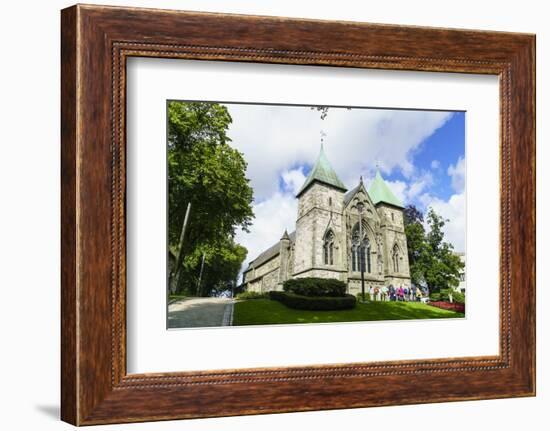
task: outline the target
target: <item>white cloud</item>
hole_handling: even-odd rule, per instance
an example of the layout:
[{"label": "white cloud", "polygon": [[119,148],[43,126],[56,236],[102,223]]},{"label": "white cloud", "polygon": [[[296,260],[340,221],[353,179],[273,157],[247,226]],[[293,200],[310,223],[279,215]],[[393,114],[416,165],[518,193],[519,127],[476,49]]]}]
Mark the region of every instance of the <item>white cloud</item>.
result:
[{"label": "white cloud", "polygon": [[236,241],[246,247],[248,251],[247,257],[244,263],[245,267],[263,251],[277,242],[282,236],[286,228],[290,234],[295,228],[297,213],[297,201],[293,194],[276,192],[272,197],[253,206],[255,217],[254,223],[249,233],[242,231],[237,232]]},{"label": "white cloud", "polygon": [[284,182],[285,186],[285,190],[289,191],[296,195],[304,184],[306,177],[303,171],[302,167],[299,168],[283,172],[281,176]]},{"label": "white cloud", "polygon": [[377,163],[384,174],[398,169],[407,179],[415,175],[412,158],[423,142],[447,121],[453,114],[445,112],[393,110],[331,108],[325,120],[321,120],[319,112],[306,107],[286,106],[268,106],[227,104],[233,121],[228,132],[233,146],[243,152],[248,163],[247,173],[255,192],[256,199],[260,201],[269,197],[278,190],[278,181],[280,173],[298,166],[313,165],[319,152],[321,129],[327,134],[325,141],[325,153],[346,187],[351,188],[357,184],[360,175],[367,177],[371,176]]},{"label": "white cloud", "polygon": [[445,240],[449,242],[454,246],[454,250],[460,252],[465,252],[466,219],[465,196],[465,192],[461,193],[452,195],[448,201],[430,198],[429,195],[424,195],[423,197],[435,211],[444,218],[449,220],[445,225],[443,229],[445,236]]},{"label": "white cloud", "polygon": [[253,205],[253,209],[255,217],[254,221],[249,233],[242,231],[238,231],[236,237],[236,241],[246,247],[248,251],[247,257],[244,263],[244,267],[266,249],[277,242],[282,236],[286,228],[289,233],[294,230],[297,216],[297,207],[298,201],[295,197],[295,195],[305,179],[304,175],[301,169],[290,170],[282,173],[280,178],[283,180],[285,192],[275,192],[271,197]]},{"label": "white cloud", "polygon": [[[227,104],[229,111],[233,119],[228,134],[232,141],[231,145],[243,153],[248,164],[247,175],[254,190],[255,203],[253,208],[255,216],[249,233],[238,232],[236,240],[248,249],[247,263],[279,240],[285,229],[290,232],[295,229],[297,202],[295,196],[305,181],[304,165],[313,165],[319,153],[321,129],[325,132],[325,152],[337,174],[349,189],[358,185],[360,175],[372,179],[377,163],[385,175],[394,170],[400,171],[408,181],[388,182],[395,194],[405,203],[418,196],[431,184],[431,176],[416,171],[412,162],[413,155],[427,138],[448,121],[452,114],[443,112],[361,109],[343,109],[331,108],[325,120],[321,120],[319,112],[306,107]],[[281,179],[284,185],[280,190]]]},{"label": "white cloud", "polygon": [[389,187],[394,194],[401,202],[405,204],[407,201],[408,187],[406,183],[402,181],[396,180],[397,181],[392,181],[386,180],[386,182]]},{"label": "white cloud", "polygon": [[420,172],[420,173],[411,178],[408,183],[398,180],[394,181],[386,180],[386,182],[395,195],[405,206],[412,203],[413,205],[417,199],[418,200],[422,193],[430,187],[433,183],[433,178],[430,172]]},{"label": "white cloud", "polygon": [[436,160],[432,160],[431,164],[431,168],[435,170],[439,169],[440,167],[440,161]]},{"label": "white cloud", "polygon": [[232,146],[244,153],[245,158],[248,163],[247,174],[253,188],[256,201],[261,201],[271,196],[278,191],[278,184],[280,173],[298,166],[314,163],[319,150],[319,134],[320,126],[319,113],[302,107],[263,106],[253,105],[227,105],[233,120],[227,135],[232,139]]},{"label": "white cloud", "polygon": [[449,165],[447,172],[450,177],[451,175],[451,181],[453,189],[458,193],[462,192],[464,190],[465,180],[465,161],[463,157],[460,157],[455,165]]},{"label": "white cloud", "polygon": [[411,202],[413,200],[433,184],[433,178],[431,173],[427,172],[423,172],[417,177],[412,179],[411,183],[409,185],[407,195],[407,202]]}]

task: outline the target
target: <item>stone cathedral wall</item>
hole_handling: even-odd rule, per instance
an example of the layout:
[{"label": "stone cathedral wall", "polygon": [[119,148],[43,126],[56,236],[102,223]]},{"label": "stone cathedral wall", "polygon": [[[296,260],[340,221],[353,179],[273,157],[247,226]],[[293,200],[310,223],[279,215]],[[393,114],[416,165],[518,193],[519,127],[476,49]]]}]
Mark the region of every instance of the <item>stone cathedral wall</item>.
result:
[{"label": "stone cathedral wall", "polygon": [[294,273],[301,273],[306,270],[325,266],[323,252],[323,241],[327,227],[331,227],[335,235],[334,263],[333,267],[340,269],[345,261],[345,251],[343,245],[345,239],[342,214],[343,208],[343,193],[333,188],[324,186],[316,183],[311,186],[299,199],[298,217],[296,229],[296,238],[294,256]]},{"label": "stone cathedral wall", "polygon": [[[280,254],[256,268],[246,273],[244,281],[249,291],[266,292],[273,290],[281,290],[284,279],[307,277],[335,278],[348,283],[348,293],[356,294],[361,291],[361,282],[357,271],[351,272],[348,253],[350,246],[346,232],[348,228],[345,223],[344,194],[341,190],[315,183],[299,197],[295,242]],[[397,287],[411,287],[406,238],[404,231],[403,211],[399,208],[384,204],[377,205],[376,209],[369,204],[375,214],[370,216],[368,222],[372,226],[376,225],[371,243],[376,247],[372,254],[373,273],[365,274],[365,288],[387,286],[391,284]],[[323,238],[329,226],[335,235],[334,244],[333,265],[324,264]],[[383,269],[380,274],[378,266],[376,238],[380,238],[382,242]],[[393,267],[392,250],[395,243],[399,246],[399,269],[396,273]],[[351,216],[350,224],[356,223],[357,214]],[[287,259],[287,263],[281,269],[281,258]],[[360,199],[367,198],[360,195]]]}]

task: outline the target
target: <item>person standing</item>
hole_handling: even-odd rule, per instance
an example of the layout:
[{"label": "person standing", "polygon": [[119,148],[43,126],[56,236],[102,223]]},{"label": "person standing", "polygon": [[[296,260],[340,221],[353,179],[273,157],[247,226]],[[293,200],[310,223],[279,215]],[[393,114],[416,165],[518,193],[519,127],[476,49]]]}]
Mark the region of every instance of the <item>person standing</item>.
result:
[{"label": "person standing", "polygon": [[403,297],[404,293],[403,288],[402,286],[399,286],[397,293],[398,301],[403,301]]},{"label": "person standing", "polygon": [[382,295],[382,301],[386,302],[387,300],[388,302],[388,288],[385,284],[381,289]]}]

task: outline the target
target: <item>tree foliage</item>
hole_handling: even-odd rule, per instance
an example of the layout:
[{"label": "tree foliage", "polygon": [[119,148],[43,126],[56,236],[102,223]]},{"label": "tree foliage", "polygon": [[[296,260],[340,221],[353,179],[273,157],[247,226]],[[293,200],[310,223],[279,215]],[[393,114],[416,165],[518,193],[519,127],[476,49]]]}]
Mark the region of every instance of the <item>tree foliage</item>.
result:
[{"label": "tree foliage", "polygon": [[405,232],[407,240],[409,267],[411,278],[411,282],[416,285],[421,285],[424,281],[425,264],[427,263],[429,256],[425,241],[426,232],[423,223],[423,214],[413,206],[411,205],[405,208],[404,213],[404,218]]},{"label": "tree foliage", "polygon": [[[323,120],[327,117],[329,110],[330,107],[328,106],[311,106],[309,109],[318,111],[320,114],[320,119]],[[352,109],[348,107],[345,109],[350,110]]]},{"label": "tree foliage", "polygon": [[[186,256],[183,262],[185,278],[183,284],[183,288],[191,294],[199,296],[207,296],[219,294],[230,289],[235,286],[237,277],[243,262],[247,254],[247,249],[239,244],[230,240],[225,244],[217,240],[216,245],[206,244],[200,244]],[[205,257],[202,277],[199,285],[200,268],[202,265],[202,259],[203,253]]]},{"label": "tree foliage", "polygon": [[177,291],[192,291],[196,289],[203,253],[205,257],[201,292],[206,295],[223,285],[235,280],[246,255],[246,249],[233,241],[237,229],[248,230],[254,216],[252,209],[253,191],[246,176],[246,161],[240,152],[228,145],[230,141],[227,131],[232,119],[226,107],[216,103],[171,101],[168,105],[168,196],[169,203],[168,238],[170,248],[177,250],[187,205],[192,204],[181,252],[183,260]]},{"label": "tree foliage", "polygon": [[415,206],[409,205],[404,211],[405,232],[407,239],[409,263],[412,283],[418,285],[426,284],[431,292],[438,292],[442,289],[447,289],[458,286],[464,265],[460,258],[453,251],[453,247],[449,242],[445,241],[443,229],[447,221],[431,208],[427,212],[426,223],[424,225],[424,215]]}]

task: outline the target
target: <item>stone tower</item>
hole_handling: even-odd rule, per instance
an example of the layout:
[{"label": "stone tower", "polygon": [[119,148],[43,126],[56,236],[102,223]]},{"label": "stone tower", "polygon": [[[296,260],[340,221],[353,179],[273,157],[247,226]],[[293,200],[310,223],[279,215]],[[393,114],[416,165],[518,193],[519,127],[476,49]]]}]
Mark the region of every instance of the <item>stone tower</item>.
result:
[{"label": "stone tower", "polygon": [[341,279],[345,270],[345,236],[343,222],[343,205],[346,188],[336,174],[325,155],[322,144],[320,153],[314,166],[297,195],[298,201],[298,209],[294,255],[293,277],[317,277]]},{"label": "stone tower", "polygon": [[383,247],[384,275],[386,285],[392,284],[395,287],[410,287],[410,280],[408,256],[406,235],[404,229],[404,221],[403,206],[399,199],[394,195],[382,177],[378,170],[374,179],[369,188],[368,193],[377,210],[381,223],[381,231]]},{"label": "stone tower", "polygon": [[280,262],[278,284],[280,285],[280,289],[282,289],[282,285],[289,277],[290,243],[291,242],[287,230],[285,230],[283,235],[280,240],[280,247],[279,251],[280,257]]}]

